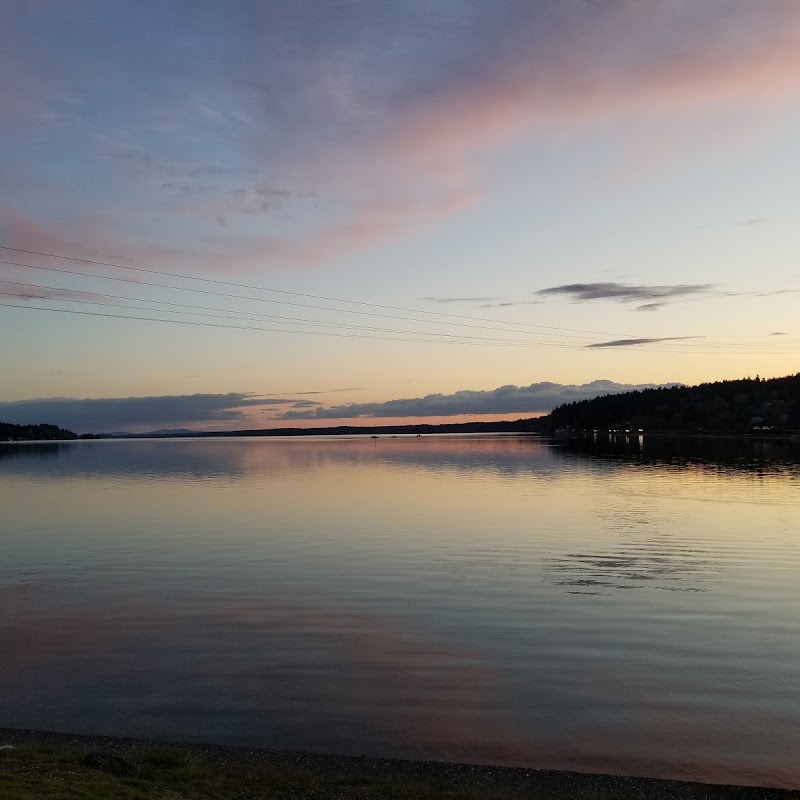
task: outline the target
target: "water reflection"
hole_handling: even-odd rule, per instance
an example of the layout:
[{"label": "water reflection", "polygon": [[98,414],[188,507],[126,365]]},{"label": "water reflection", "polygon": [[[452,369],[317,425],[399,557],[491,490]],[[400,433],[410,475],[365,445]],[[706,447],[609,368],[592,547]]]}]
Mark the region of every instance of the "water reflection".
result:
[{"label": "water reflection", "polygon": [[553,460],[543,439],[530,436],[493,436],[429,437],[402,437],[371,440],[367,437],[300,437],[252,439],[233,439],[93,441],[45,444],[0,444],[0,470],[11,469],[17,474],[45,474],[61,477],[97,474],[136,477],[179,475],[199,477],[222,475],[236,476],[255,473],[267,475],[288,471],[306,472],[330,465],[359,466],[385,465],[427,470],[438,473],[445,470],[461,475],[477,471],[509,476],[534,474],[547,477]]},{"label": "water reflection", "polygon": [[570,592],[578,594],[599,594],[613,590],[648,589],[681,592],[704,592],[709,590],[709,584],[719,573],[719,568],[696,551],[696,543],[667,536],[657,536],[624,542],[612,551],[570,552],[553,559],[546,566],[555,585],[571,587]]},{"label": "water reflection", "polygon": [[688,526],[688,509],[665,505],[656,497],[640,498],[634,492],[622,490],[609,492],[593,508],[597,528],[606,534],[598,538],[603,546],[578,552],[568,552],[547,560],[547,573],[556,585],[567,587],[568,592],[583,594],[607,594],[617,590],[642,589],[681,592],[707,592],[720,573],[720,566],[711,559],[703,542],[679,532]]},{"label": "water reflection", "polygon": [[[115,601],[104,609],[84,607],[79,586],[29,586],[16,595],[18,620],[0,628],[5,657],[0,664],[0,711],[6,724],[99,733],[279,746],[284,748],[568,769],[627,772],[665,777],[784,786],[800,786],[800,771],[788,756],[800,739],[791,719],[777,707],[754,707],[742,697],[742,685],[726,683],[725,673],[715,672],[716,704],[698,696],[696,676],[680,664],[666,685],[644,659],[623,673],[597,667],[572,687],[577,705],[598,694],[615,701],[600,714],[589,714],[576,725],[575,709],[561,701],[554,705],[561,718],[556,726],[547,723],[548,692],[520,707],[523,691],[504,698],[504,669],[487,663],[482,649],[444,645],[385,615],[296,605],[283,598],[236,593],[185,597],[179,602],[141,602],[134,587],[117,587]],[[52,607],[31,626],[30,602]],[[562,678],[569,682],[573,666],[561,664]],[[687,717],[686,700],[699,707]],[[787,699],[798,696],[793,686]]]},{"label": "water reflection", "polygon": [[14,443],[0,442],[0,462],[9,461],[19,462],[25,459],[42,459],[55,458],[72,449],[72,442],[44,442]]},{"label": "water reflection", "polygon": [[702,438],[606,437],[551,441],[537,435],[458,435],[370,439],[366,437],[272,437],[261,439],[199,439],[103,441],[85,441],[57,443],[0,443],[0,472],[70,477],[97,474],[125,477],[187,476],[199,478],[223,475],[235,477],[255,473],[267,476],[288,471],[303,473],[330,465],[384,465],[467,477],[475,471],[509,477],[535,477],[544,481],[554,474],[554,461],[560,475],[567,464],[593,470],[607,470],[614,466],[686,471],[701,470],[723,475],[780,476],[800,479],[800,442]]},{"label": "water reflection", "polygon": [[11,725],[401,757],[438,758],[800,786],[800,774],[790,755],[800,747],[800,677],[798,464],[788,451],[774,464],[758,453],[703,442],[682,453],[636,442],[631,449],[577,448],[535,437],[423,437],[410,439],[305,439],[89,442],[0,446],[0,716]]},{"label": "water reflection", "polygon": [[599,466],[612,464],[664,468],[671,470],[702,470],[722,474],[743,474],[757,476],[784,475],[790,477],[800,477],[800,440],[764,440],[741,438],[663,437],[652,436],[636,437],[587,436],[568,440],[559,440],[553,450],[555,457],[570,463],[580,462],[589,465]]},{"label": "water reflection", "polygon": [[[125,730],[140,735],[176,735],[203,740],[212,734],[191,732],[192,717],[213,715],[216,727],[213,739],[241,743],[269,740],[287,746],[358,753],[365,740],[378,740],[395,754],[470,759],[494,763],[531,763],[536,748],[502,716],[496,700],[497,677],[474,652],[440,645],[377,615],[294,605],[284,599],[236,594],[195,596],[178,603],[144,604],[125,586],[108,609],[81,608],[78,587],[24,586],[5,592],[14,599],[17,620],[0,628],[5,657],[0,664],[3,693],[0,704],[5,724],[58,725],[119,733],[115,704],[123,697],[138,696],[136,717],[126,719]],[[35,627],[25,620],[31,618],[30,602],[50,605],[58,597],[63,608],[38,616]],[[58,674],[58,683],[41,681],[47,674]]]}]

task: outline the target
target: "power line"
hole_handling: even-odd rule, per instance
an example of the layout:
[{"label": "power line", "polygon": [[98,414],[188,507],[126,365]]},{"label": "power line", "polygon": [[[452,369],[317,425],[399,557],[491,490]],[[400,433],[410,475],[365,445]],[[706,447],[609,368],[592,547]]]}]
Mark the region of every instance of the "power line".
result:
[{"label": "power line", "polygon": [[[578,335],[587,333],[622,338],[640,338],[629,335],[538,325],[531,323],[504,323],[496,320],[439,312],[431,312],[289,291],[203,278],[57,254],[0,245],[0,249],[83,263],[103,265],[115,268],[202,282],[346,303],[468,320],[491,322],[492,326],[408,317],[344,308],[336,308],[261,297],[255,297],[184,286],[176,286],[154,282],[0,259],[1,264],[27,269],[34,269],[92,279],[107,280],[180,292],[189,292],[252,302],[264,302],[303,308],[419,323],[424,325],[440,324],[462,328],[482,329],[500,333],[520,334],[524,331],[500,327],[505,324],[535,328],[538,336],[557,338],[561,341],[541,342],[524,339],[495,339],[464,334],[447,334],[430,331],[412,331],[330,322],[184,304],[152,299],[134,298],[104,293],[105,296],[137,303],[147,303],[220,312],[231,315],[280,320],[284,324],[330,327],[417,336],[447,337],[454,339],[468,339],[491,344],[515,344],[557,347],[580,347],[579,343],[567,340],[597,341],[595,336]],[[669,351],[659,346],[658,352],[722,351],[731,348],[743,354],[742,347],[767,347],[762,343],[686,342],[679,345],[674,343],[669,346],[684,349]],[[60,287],[39,287],[35,284],[14,283],[20,285],[66,291]],[[156,309],[141,309],[163,313],[179,313]],[[564,331],[560,334],[545,332],[551,331]],[[198,316],[195,312],[181,312]],[[101,303],[95,305],[114,305]]]},{"label": "power line", "polygon": [[[21,310],[35,310],[40,311],[117,319],[134,320],[205,327],[226,328],[249,331],[274,332],[343,338],[357,338],[361,339],[406,342],[433,343],[440,344],[444,343],[439,339],[409,338],[373,336],[363,336],[356,334],[343,334],[327,331],[314,331],[292,330],[277,328],[262,328],[207,322],[145,317],[65,309],[58,309],[45,307],[7,303],[0,302],[0,307],[6,307]],[[564,347],[569,346],[552,343],[543,344],[532,342],[528,344],[500,343],[504,346],[517,347],[537,347],[541,346]],[[451,344],[475,346],[492,346],[491,342],[452,340],[445,343]]]},{"label": "power line", "polygon": [[[251,297],[196,288],[175,286],[154,282],[64,269],[0,259],[0,263],[12,266],[109,281],[121,282],[138,286],[148,286],[182,292],[189,292],[226,298],[269,303],[321,310],[362,315],[373,317],[430,324],[443,324],[452,326],[512,333],[523,333],[521,331],[478,325],[403,317],[393,315],[349,309],[339,309],[268,298]],[[537,331],[537,335],[554,337],[583,339],[593,341],[593,337],[570,334],[559,334]]]},{"label": "power line", "polygon": [[[197,310],[181,311],[147,307],[141,308],[99,300],[90,300],[73,297],[49,297],[0,291],[0,296],[16,297],[51,302],[61,302],[103,306],[152,312],[229,319],[242,319],[242,314],[247,315],[243,321],[250,321],[246,317],[254,317],[258,319],[277,319],[289,324],[368,331],[382,333],[392,333],[416,336],[425,336],[444,337],[448,339],[469,340],[494,344],[544,344],[548,346],[557,346],[572,347],[571,343],[560,344],[548,342],[542,343],[527,339],[494,339],[489,337],[422,331],[413,331],[362,326],[333,322],[324,322],[269,315],[263,315],[160,301],[109,294],[100,297],[125,300],[136,303],[153,303]],[[25,288],[73,292],[64,288],[37,284],[21,283],[16,281],[0,280],[0,284],[8,284]]]},{"label": "power line", "polygon": [[[505,347],[515,347],[519,348],[542,347],[574,349],[587,349],[587,346],[548,342],[504,342],[500,340],[476,341],[467,341],[460,339],[451,340],[399,337],[370,336],[322,331],[290,330],[276,327],[266,328],[233,325],[225,323],[218,323],[158,318],[53,308],[0,302],[0,306],[20,310],[31,310],[76,315],[172,324],[273,333],[272,332],[342,338],[352,338],[381,341],[411,342],[441,344],[454,344],[462,346],[493,346],[500,344]],[[659,346],[655,350],[637,345],[636,350],[640,352],[676,353],[684,355],[691,354],[691,351],[677,350]],[[755,353],[739,350],[728,350],[716,354],[743,355],[768,355],[769,353]],[[171,313],[152,309],[141,309],[154,311],[158,313]],[[73,302],[81,302],[60,298],[50,298]],[[0,292],[0,296],[10,294]],[[695,349],[694,353],[702,352]]]},{"label": "power line", "polygon": [[[601,331],[596,331],[509,321],[443,312],[423,310],[334,297],[239,283],[182,274],[148,268],[131,266],[108,261],[96,260],[0,245],[0,249],[8,251],[95,265],[106,266],[119,269],[219,285],[321,300],[371,307],[416,314],[426,314],[440,317],[497,324],[548,330],[563,331],[574,333],[588,333],[605,336],[629,336],[631,335]],[[348,311],[352,313],[367,313],[346,309],[325,309],[336,311]]]},{"label": "power line", "polygon": [[[288,306],[351,313],[376,317],[431,324],[439,321],[416,319],[348,309],[334,309],[286,301],[244,296],[190,287],[181,287],[147,281],[77,271],[0,259],[0,263],[18,267],[131,284],[135,286],[146,286],[166,289],[181,292],[188,292],[221,297],[228,299],[239,299],[257,302],[275,303]],[[353,329],[372,330],[414,335],[441,336],[457,336],[461,338],[482,339],[468,334],[448,334],[426,331],[407,331],[383,328],[372,328],[368,326],[349,326],[341,323],[306,320],[276,315],[267,315],[224,309],[208,309],[233,314],[243,314],[269,319],[277,319],[294,324],[324,325],[330,327],[345,327]],[[579,342],[568,342],[569,338],[595,342],[597,338],[572,334],[558,334],[539,331],[537,336],[558,337],[560,342],[534,342],[530,340],[512,340],[552,346],[580,346]],[[742,343],[719,343],[685,342],[681,345],[672,344],[672,346],[692,349],[701,348],[712,351],[727,348],[742,348]],[[195,308],[203,308],[199,306],[162,301],[127,297],[105,294],[109,296],[139,302],[146,302]],[[517,333],[522,332],[499,328],[443,322],[451,326],[484,329],[498,332]],[[502,344],[509,340],[486,340]],[[56,290],[64,290],[60,287],[47,287]],[[743,346],[762,346],[750,343]],[[7,281],[19,285],[25,285],[15,281]],[[662,347],[658,352],[665,352]]]}]

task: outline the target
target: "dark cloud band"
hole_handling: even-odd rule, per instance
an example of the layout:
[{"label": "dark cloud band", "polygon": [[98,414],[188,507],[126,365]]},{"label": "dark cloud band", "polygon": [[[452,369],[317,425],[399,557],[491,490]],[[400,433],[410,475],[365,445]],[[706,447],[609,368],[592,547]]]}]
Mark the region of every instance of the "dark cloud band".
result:
[{"label": "dark cloud band", "polygon": [[160,427],[172,427],[195,424],[230,423],[245,419],[246,408],[289,406],[298,401],[286,398],[256,397],[250,393],[203,394],[116,398],[44,398],[0,403],[0,420],[17,424],[51,423],[80,432],[103,432]]},{"label": "dark cloud band", "polygon": [[433,394],[422,397],[392,400],[375,403],[353,403],[310,410],[296,409],[286,411],[277,418],[283,420],[375,418],[411,418],[468,415],[508,414],[535,414],[549,411],[563,403],[592,398],[600,395],[619,393],[636,389],[655,388],[656,384],[631,385],[605,380],[597,380],[583,385],[565,385],[549,382],[541,382],[521,387],[510,385],[487,391],[462,390],[451,394]]},{"label": "dark cloud band", "polygon": [[83,433],[146,430],[192,426],[233,428],[238,424],[252,426],[248,413],[255,409],[273,409],[272,420],[306,420],[372,418],[417,418],[465,415],[532,414],[546,412],[563,403],[639,389],[654,388],[659,384],[630,385],[606,380],[596,380],[582,385],[566,385],[550,382],[540,382],[525,386],[508,385],[485,391],[462,390],[451,394],[438,394],[370,403],[351,403],[326,407],[315,401],[273,397],[261,397],[248,393],[203,394],[116,398],[44,398],[0,403],[0,420],[20,424],[51,423]]},{"label": "dark cloud band", "polygon": [[[542,297],[562,297],[577,301],[611,300],[621,302],[656,301],[709,293],[716,288],[710,284],[643,285],[635,285],[616,282],[600,282],[598,283],[580,283],[560,285],[540,290],[535,294]],[[640,310],[654,310],[661,305],[655,302],[646,305]]]},{"label": "dark cloud band", "polygon": [[589,349],[596,348],[612,348],[636,346],[645,344],[649,344],[698,338],[691,336],[681,336],[679,337],[636,338],[621,339],[604,342],[595,343],[585,346]]}]

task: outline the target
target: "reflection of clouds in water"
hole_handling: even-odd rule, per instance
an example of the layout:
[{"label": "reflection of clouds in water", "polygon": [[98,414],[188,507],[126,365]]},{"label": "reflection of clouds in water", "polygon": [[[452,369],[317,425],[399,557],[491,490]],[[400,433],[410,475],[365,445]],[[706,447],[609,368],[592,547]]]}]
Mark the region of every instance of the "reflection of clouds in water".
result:
[{"label": "reflection of clouds in water", "polygon": [[376,751],[398,755],[515,764],[534,764],[545,754],[504,716],[497,698],[497,676],[475,654],[432,642],[375,615],[300,606],[255,597],[207,596],[159,606],[122,595],[99,608],[54,611],[60,600],[70,607],[81,594],[80,587],[36,587],[29,585],[4,586],[0,596],[14,602],[15,616],[0,624],[0,646],[2,650],[0,705],[5,717],[21,724],[144,735],[193,735],[231,742],[359,753]]},{"label": "reflection of clouds in water", "polygon": [[[528,438],[426,437],[421,439],[77,443],[44,448],[48,456],[0,461],[0,476],[46,477],[35,489],[52,484],[79,507],[98,511],[97,520],[67,513],[63,497],[48,516],[8,492],[20,520],[35,518],[46,535],[19,549],[23,570],[8,568],[6,582],[47,574],[71,581],[79,568],[86,585],[9,586],[0,599],[8,613],[0,616],[0,716],[12,724],[332,751],[734,779],[780,773],[791,737],[769,716],[776,708],[796,723],[800,704],[791,613],[795,592],[785,559],[793,557],[796,499],[790,483],[747,472],[700,473],[689,468],[587,458],[563,463],[543,441]],[[783,502],[779,510],[702,508],[685,502],[688,490],[694,499]],[[738,688],[733,711],[715,712],[714,691],[725,679]],[[205,479],[251,479],[251,492],[208,492]],[[107,514],[96,488],[107,472],[120,486]],[[726,594],[669,594],[711,589],[716,569],[725,570]],[[775,572],[735,571],[764,559]],[[561,591],[614,595],[593,600],[566,596]],[[93,575],[110,566],[120,585]],[[84,521],[94,524],[100,535],[84,538]],[[498,504],[491,487],[502,482],[506,490]],[[74,470],[86,486],[66,485]],[[429,488],[436,474],[451,485]],[[130,524],[124,540],[109,536]],[[764,537],[749,536],[753,526],[763,526]],[[164,495],[149,494],[151,478]],[[202,489],[186,501],[185,488]],[[450,635],[468,644],[453,648]]]},{"label": "reflection of clouds in water", "polygon": [[478,436],[470,437],[432,436],[417,440],[397,440],[379,441],[374,455],[381,464],[392,467],[422,469],[432,475],[444,472],[450,477],[454,475],[467,478],[473,473],[486,473],[506,478],[530,478],[538,481],[555,479],[564,476],[553,471],[553,459],[546,440],[531,436]]},{"label": "reflection of clouds in water", "polygon": [[[288,635],[324,647],[333,661],[332,668],[324,673],[311,667],[303,672],[300,685],[284,687],[283,703],[294,708],[299,697],[306,699],[313,719],[304,721],[310,725],[328,724],[345,743],[353,728],[364,732],[383,749],[397,747],[396,755],[523,765],[537,762],[543,749],[513,726],[499,709],[497,675],[474,653],[434,643],[373,614],[355,613],[320,609],[282,608],[229,607],[222,613],[254,629],[257,635]],[[262,674],[248,685],[255,698],[267,695],[267,702],[275,703],[275,686],[268,674]],[[353,742],[353,747],[364,746],[363,742]]]},{"label": "reflection of clouds in water", "polygon": [[24,678],[27,670],[45,665],[86,658],[91,665],[113,650],[113,644],[129,633],[146,629],[155,630],[165,619],[162,610],[151,602],[143,601],[136,591],[127,592],[113,600],[98,603],[98,597],[114,593],[111,584],[92,583],[90,592],[86,593],[86,587],[57,581],[50,584],[23,582],[0,585],[0,650],[3,654],[0,664],[0,677],[7,688],[16,680]]},{"label": "reflection of clouds in water", "polygon": [[120,441],[102,440],[65,443],[6,445],[0,446],[0,474],[7,472],[12,475],[37,478],[54,477],[60,480],[82,480],[87,478],[134,479],[157,479],[166,477],[189,478],[217,477],[238,478],[245,474],[241,459],[228,442],[222,442],[221,448],[216,441],[183,442],[178,440],[138,440]]},{"label": "reflection of clouds in water", "polygon": [[572,593],[595,594],[610,593],[609,590],[648,589],[682,592],[703,592],[709,589],[704,584],[708,580],[711,568],[709,562],[668,540],[656,539],[624,544],[625,549],[615,553],[589,552],[568,553],[553,560],[546,567],[556,585],[576,588]]},{"label": "reflection of clouds in water", "polygon": [[611,594],[614,590],[647,589],[681,592],[703,592],[708,590],[708,582],[714,579],[720,569],[707,556],[708,552],[692,539],[664,532],[678,528],[685,513],[672,507],[669,512],[652,504],[648,506],[636,505],[634,501],[612,496],[607,503],[595,509],[595,513],[606,533],[608,547],[601,550],[570,552],[548,561],[545,571],[556,585],[573,588],[566,590],[574,594]]},{"label": "reflection of clouds in water", "polygon": [[365,437],[312,437],[229,439],[92,441],[46,445],[5,445],[0,448],[0,475],[5,470],[14,475],[45,476],[72,479],[94,476],[133,479],[150,479],[167,477],[222,478],[266,477],[290,474],[305,475],[331,467],[362,467],[370,469],[412,469],[437,474],[468,476],[472,473],[492,474],[506,477],[555,478],[550,450],[542,439],[529,436],[427,436],[423,437],[383,437],[375,441]]},{"label": "reflection of clouds in water", "polygon": [[[705,685],[696,683],[690,670],[682,670],[662,686],[651,672],[634,666],[624,674],[599,668],[592,673],[591,692],[615,699],[618,713],[571,721],[571,730],[554,741],[551,731],[537,728],[535,707],[517,708],[513,699],[502,696],[503,672],[486,665],[486,655],[435,641],[377,614],[299,605],[258,595],[211,595],[148,603],[122,589],[100,608],[78,607],[87,587],[8,585],[1,594],[14,603],[15,617],[0,624],[0,644],[4,647],[0,708],[7,723],[141,736],[170,737],[297,749],[626,773],[767,785],[800,786],[800,773],[787,761],[781,747],[799,745],[797,732],[777,710],[743,707],[737,689],[719,709],[707,701]],[[45,614],[61,600],[74,609]],[[798,690],[788,689],[788,704]]]},{"label": "reflection of clouds in water", "polygon": [[615,441],[559,441],[555,446],[543,437],[527,435],[428,435],[420,437],[320,437],[133,440],[27,444],[0,444],[0,474],[74,479],[98,476],[129,480],[170,478],[211,479],[236,479],[309,474],[333,467],[420,471],[428,475],[466,478],[483,475],[548,483],[576,475],[624,477],[626,473],[660,475],[684,480],[715,475],[722,479],[770,481],[780,478],[800,481],[800,445],[775,441],[767,451],[764,443],[730,440],[657,440],[645,436],[644,448]]}]

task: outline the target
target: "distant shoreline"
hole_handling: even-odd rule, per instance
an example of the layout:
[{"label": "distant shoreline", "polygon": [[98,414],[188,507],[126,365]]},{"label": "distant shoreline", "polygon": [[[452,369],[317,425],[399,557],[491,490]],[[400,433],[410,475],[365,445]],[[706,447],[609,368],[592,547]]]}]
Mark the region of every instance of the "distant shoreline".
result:
[{"label": "distant shoreline", "polygon": [[523,427],[517,428],[510,427],[496,428],[483,428],[499,423],[460,423],[446,426],[395,426],[373,427],[344,426],[332,428],[307,428],[254,429],[230,431],[201,431],[166,433],[155,432],[85,435],[72,439],[36,439],[0,440],[0,444],[28,444],[69,443],[91,441],[113,441],[167,439],[201,439],[305,437],[319,436],[338,437],[354,436],[382,438],[474,434],[492,435],[497,434],[527,436],[557,441],[589,441],[596,437],[602,439],[637,439],[640,435],[648,439],[731,440],[746,442],[777,442],[800,443],[800,432],[774,434],[671,431],[651,431],[612,434],[605,432],[551,432]]},{"label": "distant shoreline", "polygon": [[152,746],[179,748],[213,769],[222,768],[229,773],[265,768],[285,771],[290,781],[293,772],[313,775],[316,780],[336,785],[345,775],[352,781],[389,781],[394,785],[424,786],[429,789],[456,790],[487,793],[494,797],[585,798],[603,796],[618,798],[658,797],[668,800],[787,800],[800,797],[799,789],[717,784],[633,776],[429,761],[419,761],[325,754],[208,744],[202,744],[18,729],[0,728],[0,747],[23,748],[33,747],[60,748],[108,754],[125,758],[135,758],[138,750]]}]

